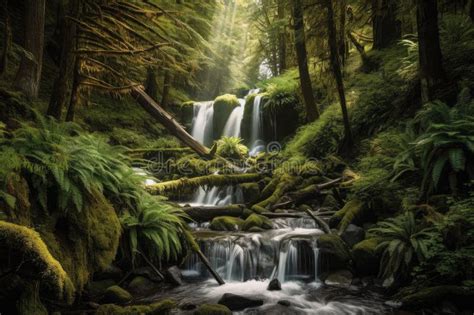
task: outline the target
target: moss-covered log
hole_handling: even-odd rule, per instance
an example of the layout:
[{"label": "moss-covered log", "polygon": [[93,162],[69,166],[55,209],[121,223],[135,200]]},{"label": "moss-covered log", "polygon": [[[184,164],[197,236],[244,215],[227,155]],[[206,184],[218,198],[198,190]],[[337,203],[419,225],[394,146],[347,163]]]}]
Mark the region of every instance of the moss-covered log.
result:
[{"label": "moss-covered log", "polygon": [[206,206],[186,207],[182,209],[189,217],[195,221],[200,222],[204,222],[209,221],[216,217],[220,216],[224,216],[239,217],[243,215],[245,209],[244,205],[238,205],[234,205],[224,206]]},{"label": "moss-covered log", "polygon": [[[257,212],[262,212],[262,210],[278,202],[288,191],[292,189],[302,181],[302,178],[288,175],[280,177],[280,182],[276,186],[273,192],[269,197],[253,206],[252,209]],[[274,185],[273,179],[266,188]],[[264,193],[265,191],[267,189],[264,189]]]},{"label": "moss-covered log", "polygon": [[305,210],[305,211],[316,223],[325,233],[330,234],[332,233],[329,227],[326,222],[325,222],[314,214],[308,209]]},{"label": "moss-covered log", "polygon": [[196,188],[202,186],[221,186],[238,184],[257,181],[261,178],[261,174],[232,174],[230,175],[209,175],[191,178],[181,178],[181,179],[163,182],[148,186],[147,188],[150,192],[160,194],[165,194],[170,191],[177,191],[184,188]]}]

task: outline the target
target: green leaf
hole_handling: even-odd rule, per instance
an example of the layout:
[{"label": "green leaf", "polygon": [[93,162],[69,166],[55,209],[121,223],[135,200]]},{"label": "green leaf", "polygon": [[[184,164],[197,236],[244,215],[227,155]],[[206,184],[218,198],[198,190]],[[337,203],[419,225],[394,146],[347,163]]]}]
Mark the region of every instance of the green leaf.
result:
[{"label": "green leaf", "polygon": [[449,155],[450,163],[454,171],[458,172],[463,171],[464,171],[465,167],[465,161],[466,163],[464,151],[460,148],[454,148],[449,151]]}]

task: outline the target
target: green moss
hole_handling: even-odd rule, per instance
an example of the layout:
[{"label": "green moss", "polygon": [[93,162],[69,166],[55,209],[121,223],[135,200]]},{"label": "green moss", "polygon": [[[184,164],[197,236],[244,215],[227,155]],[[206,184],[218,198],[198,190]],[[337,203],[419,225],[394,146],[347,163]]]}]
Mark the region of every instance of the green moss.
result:
[{"label": "green moss", "polygon": [[133,298],[131,294],[129,292],[117,285],[113,285],[105,290],[103,300],[104,302],[113,303],[120,303],[120,304],[129,302]]},{"label": "green moss", "polygon": [[253,228],[255,227],[263,229],[272,229],[273,227],[272,222],[266,217],[261,215],[255,214],[253,214],[246,218],[242,225],[242,230],[244,231],[248,231]]},{"label": "green moss", "polygon": [[70,279],[61,265],[52,255],[38,233],[33,230],[26,227],[10,223],[4,221],[0,221],[0,246],[19,253],[33,262],[33,267],[37,270],[33,274],[37,275],[40,282],[51,290],[58,299],[71,303],[74,290]]},{"label": "green moss", "polygon": [[326,234],[320,236],[317,241],[318,247],[319,248],[323,258],[322,260],[323,266],[322,265],[323,270],[328,271],[336,270],[341,269],[348,269],[350,266],[351,257],[348,246],[345,243],[338,235],[332,234]]},{"label": "green moss", "polygon": [[362,241],[354,245],[351,253],[353,258],[355,267],[358,275],[362,276],[373,275],[377,275],[379,268],[379,257],[376,248],[380,242],[377,238],[371,238]]},{"label": "green moss", "polygon": [[194,315],[231,315],[232,313],[229,308],[223,305],[217,304],[202,304],[194,313]]},{"label": "green moss", "polygon": [[229,158],[238,160],[242,160],[248,156],[249,151],[246,146],[242,144],[242,139],[237,137],[223,137],[217,141],[217,154],[225,158]]},{"label": "green moss", "polygon": [[16,301],[18,315],[29,315],[33,314],[38,315],[47,315],[49,314],[47,310],[40,300],[39,293],[40,287],[38,282],[34,283],[28,284],[21,294],[21,295],[17,302]]},{"label": "green moss", "polygon": [[170,314],[171,310],[176,307],[176,301],[168,299],[155,303],[148,305],[139,305],[129,306],[123,307],[112,304],[108,304],[102,305],[97,309],[96,314],[99,315],[165,315]]},{"label": "green moss", "polygon": [[213,106],[214,110],[213,121],[213,132],[216,141],[222,133],[224,129],[226,123],[228,119],[234,108],[240,105],[236,95],[226,94],[216,98]]},{"label": "green moss", "polygon": [[[293,188],[301,182],[303,178],[289,175],[285,175],[278,177],[279,181],[275,189],[271,195],[267,198],[265,200],[261,201],[252,207],[253,210],[258,211],[259,208],[265,208],[279,201],[282,196],[287,192]],[[274,183],[270,183],[267,187],[271,185],[274,186]],[[265,192],[266,187],[263,191]]]},{"label": "green moss", "polygon": [[93,281],[88,284],[87,289],[90,296],[99,296],[103,294],[107,289],[108,288],[114,285],[115,285],[115,281],[110,279],[106,279],[108,280]]},{"label": "green moss", "polygon": [[181,123],[185,125],[191,126],[193,117],[194,115],[194,101],[183,102],[179,107],[179,118]]},{"label": "green moss", "polygon": [[210,229],[218,231],[236,231],[240,229],[244,221],[242,219],[233,217],[225,216],[220,216],[222,217],[217,217],[212,220],[209,227]]},{"label": "green moss", "polygon": [[352,223],[354,219],[358,216],[360,216],[363,209],[363,203],[359,200],[355,199],[347,202],[342,209],[341,209],[334,214],[334,216],[340,218],[341,220],[339,224],[339,231],[340,233],[344,232],[348,225]]}]

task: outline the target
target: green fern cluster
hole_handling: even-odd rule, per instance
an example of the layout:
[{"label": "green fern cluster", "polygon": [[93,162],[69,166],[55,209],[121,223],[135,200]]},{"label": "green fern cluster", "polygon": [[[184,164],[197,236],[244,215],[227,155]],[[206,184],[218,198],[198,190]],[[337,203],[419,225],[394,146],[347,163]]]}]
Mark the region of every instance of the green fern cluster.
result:
[{"label": "green fern cluster", "polygon": [[238,159],[242,159],[248,156],[249,151],[246,146],[242,144],[243,139],[236,137],[223,137],[217,141],[217,154],[223,157],[230,158]]}]

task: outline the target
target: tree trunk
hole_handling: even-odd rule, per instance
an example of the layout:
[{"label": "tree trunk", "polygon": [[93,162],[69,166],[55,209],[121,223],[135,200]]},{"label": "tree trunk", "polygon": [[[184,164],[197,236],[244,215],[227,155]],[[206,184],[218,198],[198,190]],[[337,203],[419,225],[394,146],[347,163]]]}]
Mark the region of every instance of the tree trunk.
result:
[{"label": "tree trunk", "polygon": [[158,84],[157,84],[155,71],[152,67],[148,67],[147,70],[147,77],[145,83],[145,91],[153,100],[157,102],[158,100]]},{"label": "tree trunk", "polygon": [[3,42],[2,49],[0,57],[0,76],[2,76],[6,71],[8,60],[8,56],[11,48],[12,36],[10,17],[8,9],[8,0],[5,0],[3,4],[4,29]]},{"label": "tree trunk", "polygon": [[156,119],[167,128],[169,132],[175,136],[201,156],[208,157],[210,152],[208,148],[207,148],[196,140],[190,135],[186,131],[179,123],[145,92],[142,87],[136,87],[132,89],[131,94],[144,109],[152,116]]},{"label": "tree trunk", "polygon": [[304,25],[303,9],[302,0],[292,0],[293,8],[294,27],[295,41],[295,48],[297,56],[297,60],[300,77],[301,87],[306,109],[307,119],[310,122],[316,120],[319,116],[319,110],[314,98],[310,76],[307,63],[307,56]]},{"label": "tree trunk", "polygon": [[79,101],[80,85],[80,62],[81,62],[79,57],[75,57],[75,61],[73,73],[73,80],[71,92],[70,100],[66,117],[66,121],[72,121],[74,120],[75,110],[76,106]]},{"label": "tree trunk", "polygon": [[446,82],[446,75],[442,63],[442,55],[440,46],[438,22],[438,17],[437,0],[417,0],[417,22],[419,45],[419,59],[422,94],[422,101],[425,102],[432,100],[436,89]]},{"label": "tree trunk", "polygon": [[[47,114],[59,120],[61,119],[62,111],[66,106],[69,86],[71,77],[75,68],[75,60],[76,58],[72,52],[75,46],[77,29],[76,24],[65,17],[63,17],[60,29],[62,34],[62,43],[59,67],[59,74],[55,81],[48,108]],[[70,2],[69,15],[73,17],[77,16],[79,12],[79,0],[74,0]]]},{"label": "tree trunk", "polygon": [[[279,73],[281,74],[287,69],[286,60],[286,30],[284,25],[281,25],[279,31],[278,39],[279,53]],[[278,0],[277,5],[277,14],[279,22],[280,23],[285,20],[285,5],[284,0]]]},{"label": "tree trunk", "polygon": [[170,91],[172,80],[172,75],[170,71],[168,70],[166,70],[164,74],[163,87],[161,102],[161,106],[164,108],[166,108],[168,104]]},{"label": "tree trunk", "polygon": [[330,61],[337,87],[343,118],[345,134],[343,143],[341,151],[347,153],[351,151],[352,147],[352,134],[348,115],[345,92],[344,84],[342,76],[342,69],[337,46],[336,27],[334,17],[334,12],[331,0],[327,0],[326,5],[328,13],[327,19],[328,37],[328,43],[330,50]]},{"label": "tree trunk", "polygon": [[348,53],[346,37],[346,4],[346,0],[339,0],[340,7],[339,32],[338,40],[339,42],[339,54],[341,57],[341,61],[344,66],[346,59]]},{"label": "tree trunk", "polygon": [[220,216],[226,216],[239,217],[243,215],[245,209],[244,205],[239,205],[233,204],[235,205],[221,206],[206,206],[188,207],[184,207],[183,210],[192,220],[199,222],[205,222],[210,221],[214,218]]},{"label": "tree trunk", "polygon": [[26,0],[25,3],[26,8],[25,21],[25,27],[24,48],[28,55],[24,55],[21,60],[20,66],[15,79],[15,87],[21,91],[29,98],[34,98],[38,96],[42,67],[44,40],[45,8],[46,0]]},{"label": "tree trunk", "polygon": [[397,0],[372,0],[373,29],[373,49],[382,49],[389,46],[401,38],[401,22],[397,18],[397,13],[398,9]]}]

